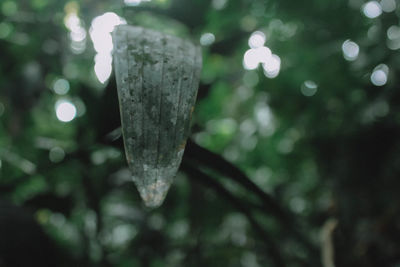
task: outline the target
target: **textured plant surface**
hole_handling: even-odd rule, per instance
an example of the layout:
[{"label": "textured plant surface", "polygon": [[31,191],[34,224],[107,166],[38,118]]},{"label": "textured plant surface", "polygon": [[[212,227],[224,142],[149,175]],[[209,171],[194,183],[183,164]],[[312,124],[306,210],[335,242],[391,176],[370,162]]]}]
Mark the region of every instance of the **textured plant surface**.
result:
[{"label": "textured plant surface", "polygon": [[[98,1],[1,0],[0,8],[0,266],[152,266],[264,266],[397,266],[400,262],[399,200],[400,176],[399,50],[400,46],[399,9],[397,1],[317,0],[304,1],[282,0],[154,0]],[[156,30],[166,36],[173,35],[201,46],[203,65],[190,134],[178,173],[162,206],[153,210],[145,207],[133,182],[124,152],[115,71],[116,61],[112,62],[112,33],[116,26],[125,23]],[[177,66],[184,72],[192,57],[183,53],[178,55],[183,62]],[[165,152],[175,154],[183,139],[178,137]],[[147,136],[169,137],[154,128],[148,128]],[[151,158],[162,165],[166,159],[153,154]],[[149,90],[155,101],[162,99],[155,91]],[[146,54],[128,55],[124,60],[142,56]],[[153,61],[155,56],[151,52],[145,62]],[[150,41],[150,31],[140,38]],[[175,129],[164,124],[166,133]],[[155,115],[167,116],[165,110]],[[150,109],[145,116],[153,116]]]},{"label": "textured plant surface", "polygon": [[136,185],[144,201],[147,206],[159,206],[163,201],[180,165],[189,133],[190,122],[196,99],[201,67],[201,50],[189,42],[176,37],[143,28],[123,25],[114,30],[114,53],[117,83],[122,123],[122,130],[127,160]]}]

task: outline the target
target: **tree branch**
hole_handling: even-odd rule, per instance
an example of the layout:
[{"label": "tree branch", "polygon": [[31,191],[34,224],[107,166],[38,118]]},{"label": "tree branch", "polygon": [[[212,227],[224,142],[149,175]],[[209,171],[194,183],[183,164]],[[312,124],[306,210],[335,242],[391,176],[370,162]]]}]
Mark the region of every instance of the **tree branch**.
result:
[{"label": "tree branch", "polygon": [[226,189],[219,183],[215,180],[210,178],[207,174],[191,166],[187,161],[183,161],[181,168],[186,173],[191,177],[201,182],[207,186],[214,188],[218,193],[219,195],[223,197],[227,200],[236,208],[245,215],[256,232],[261,236],[267,247],[270,254],[271,258],[276,266],[286,266],[278,248],[277,247],[265,231],[255,219],[252,215],[248,208],[230,192]]},{"label": "tree branch", "polygon": [[296,226],[295,216],[285,210],[268,194],[262,190],[243,172],[239,168],[227,161],[219,155],[201,147],[189,139],[186,149],[185,156],[190,159],[196,161],[213,170],[218,172],[227,178],[231,179],[259,197],[262,201],[264,207],[276,217],[297,240],[305,246],[309,250],[310,254],[317,256],[318,255],[318,251],[298,229]]},{"label": "tree branch", "polygon": [[189,139],[186,149],[185,156],[192,160],[198,161],[200,163],[220,173],[241,185],[258,196],[262,200],[265,207],[282,221],[289,222],[290,218],[286,212],[275,201],[271,196],[262,190],[236,166],[230,163],[223,158],[217,154],[210,151],[198,145]]}]

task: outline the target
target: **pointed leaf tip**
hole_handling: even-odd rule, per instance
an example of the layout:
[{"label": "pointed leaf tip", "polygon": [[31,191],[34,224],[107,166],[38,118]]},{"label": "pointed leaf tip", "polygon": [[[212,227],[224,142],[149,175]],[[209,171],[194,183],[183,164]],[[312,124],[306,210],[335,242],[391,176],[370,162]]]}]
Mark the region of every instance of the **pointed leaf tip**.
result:
[{"label": "pointed leaf tip", "polygon": [[171,178],[170,180],[169,178],[169,182],[163,179],[157,179],[154,183],[144,184],[146,185],[142,184],[136,183],[136,185],[142,199],[143,199],[144,203],[147,207],[155,208],[160,206],[163,202],[166,196],[172,182]]}]

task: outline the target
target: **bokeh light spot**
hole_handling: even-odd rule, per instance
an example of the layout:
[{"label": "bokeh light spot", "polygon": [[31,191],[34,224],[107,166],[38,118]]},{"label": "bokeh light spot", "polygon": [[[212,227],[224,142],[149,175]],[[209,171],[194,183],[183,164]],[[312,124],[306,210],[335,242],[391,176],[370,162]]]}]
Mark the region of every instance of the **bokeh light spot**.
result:
[{"label": "bokeh light spot", "polygon": [[54,83],[53,85],[53,89],[56,94],[63,95],[67,94],[70,88],[70,86],[69,82],[65,79],[57,79]]},{"label": "bokeh light spot", "polygon": [[51,162],[56,163],[60,162],[64,159],[65,155],[65,154],[64,150],[60,147],[53,147],[49,152],[49,158]]},{"label": "bokeh light spot", "polygon": [[308,80],[304,82],[301,87],[301,93],[305,96],[309,97],[315,95],[317,91],[318,86],[314,81]]},{"label": "bokeh light spot", "polygon": [[264,33],[260,31],[253,32],[249,39],[248,43],[251,48],[258,48],[264,46],[266,39],[266,37]]},{"label": "bokeh light spot", "polygon": [[208,46],[212,44],[213,42],[214,44],[215,38],[214,34],[210,33],[205,33],[201,35],[200,40],[200,44],[204,46]]},{"label": "bokeh light spot", "polygon": [[18,7],[15,1],[4,1],[1,6],[1,9],[4,15],[7,16],[12,16],[16,14],[18,10]]},{"label": "bokeh light spot", "polygon": [[98,79],[101,83],[105,83],[108,79],[110,76],[112,72],[112,66],[113,65],[102,62],[96,62],[94,68],[95,73]]},{"label": "bokeh light spot", "polygon": [[374,70],[371,76],[371,81],[374,85],[378,86],[382,86],[386,84],[387,80],[387,76],[385,72],[382,70]]},{"label": "bokeh light spot", "polygon": [[152,0],[124,0],[125,5],[132,6],[136,6],[143,2],[149,2]]},{"label": "bokeh light spot", "polygon": [[217,10],[221,10],[222,9],[226,6],[227,2],[227,0],[212,0],[212,2],[211,3],[213,8]]},{"label": "bokeh light spot", "polygon": [[395,0],[382,0],[380,3],[381,7],[383,11],[388,13],[391,12],[395,11],[396,9],[396,4]]},{"label": "bokeh light spot", "polygon": [[277,77],[280,71],[281,64],[281,60],[280,57],[274,54],[269,57],[268,57],[267,61],[263,62],[263,65],[264,75],[269,78],[273,78]]},{"label": "bokeh light spot", "polygon": [[243,77],[243,81],[244,85],[251,88],[257,85],[259,81],[258,73],[256,72],[246,72]]},{"label": "bokeh light spot", "polygon": [[394,50],[400,49],[400,27],[396,25],[393,25],[389,27],[387,31],[387,45],[389,49]]},{"label": "bokeh light spot", "polygon": [[75,105],[71,102],[67,100],[58,100],[55,105],[56,115],[58,119],[59,120],[63,122],[69,122],[73,120],[76,116],[77,112]]},{"label": "bokeh light spot", "polygon": [[112,69],[112,58],[111,53],[113,48],[113,44],[112,40],[111,33],[117,25],[126,24],[126,21],[113,12],[107,12],[102,15],[98,16],[92,20],[91,26],[89,31],[93,44],[95,51],[96,49],[97,54],[95,57],[95,63],[94,70],[97,78],[101,83],[105,83],[111,75]]},{"label": "bokeh light spot", "polygon": [[353,61],[356,60],[359,54],[359,48],[358,44],[350,40],[346,40],[342,45],[342,50],[344,58],[349,61]]},{"label": "bokeh light spot", "polygon": [[270,123],[272,119],[272,113],[270,107],[264,104],[265,105],[259,106],[258,105],[255,109],[256,118],[258,123],[263,127],[267,127]]},{"label": "bokeh light spot", "polygon": [[84,52],[86,48],[86,40],[87,34],[86,30],[83,26],[83,22],[78,16],[77,11],[78,13],[78,8],[75,2],[71,2],[66,5],[65,9],[67,13],[64,18],[64,23],[67,29],[70,31],[69,36],[71,41],[70,46],[72,52],[76,54],[80,54]]},{"label": "bokeh light spot", "polygon": [[76,107],[77,111],[77,115],[78,117],[83,116],[86,112],[86,106],[84,102],[79,98],[74,98],[74,103]]},{"label": "bokeh light spot", "polygon": [[382,8],[380,4],[376,1],[370,1],[363,5],[362,9],[365,16],[372,19],[373,18],[375,18],[381,15],[382,11]]},{"label": "bokeh light spot", "polygon": [[250,49],[246,51],[244,55],[243,64],[244,68],[248,70],[252,70],[257,68],[259,64],[259,60],[256,53],[255,49]]},{"label": "bokeh light spot", "polygon": [[393,25],[389,27],[387,31],[387,38],[391,40],[393,40],[400,39],[400,27],[396,25]]},{"label": "bokeh light spot", "polygon": [[268,47],[262,46],[264,47],[252,48],[246,51],[244,56],[243,63],[244,68],[249,70],[256,69],[260,63],[266,63],[270,61],[271,59],[271,51]]},{"label": "bokeh light spot", "polygon": [[85,29],[80,27],[81,28],[76,29],[75,31],[71,31],[70,33],[70,37],[72,41],[77,42],[81,42],[85,40],[87,35],[86,31]]},{"label": "bokeh light spot", "polygon": [[0,25],[0,39],[4,39],[8,37],[12,31],[12,27],[11,24],[5,22],[1,22]]},{"label": "bokeh light spot", "polygon": [[385,64],[381,64],[374,68],[370,78],[372,83],[377,86],[382,86],[386,84],[387,82],[389,71],[389,67]]}]

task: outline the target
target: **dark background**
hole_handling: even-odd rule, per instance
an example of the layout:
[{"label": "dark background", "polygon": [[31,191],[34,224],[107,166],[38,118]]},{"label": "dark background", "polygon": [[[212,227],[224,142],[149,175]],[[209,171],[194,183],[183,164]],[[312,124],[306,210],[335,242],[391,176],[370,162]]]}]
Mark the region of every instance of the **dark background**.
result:
[{"label": "dark background", "polygon": [[[317,0],[305,1],[275,0],[153,0],[149,2],[96,1],[0,0],[0,266],[119,266],[242,266],[246,267],[271,266],[400,266],[400,141],[399,78],[400,54],[399,2],[394,0],[368,3],[361,0]],[[119,133],[120,122],[115,80],[110,67],[109,33],[118,21],[118,15],[130,23],[178,35],[203,45],[203,69],[191,134],[180,170],[163,205],[155,210],[144,207],[130,178]],[[242,65],[249,39],[256,30],[267,36],[265,45],[281,59],[279,74],[266,77],[261,66],[254,70],[246,70]],[[56,113],[61,100],[77,109],[77,116],[64,123]],[[349,56],[345,40],[356,42],[359,52]]]}]

